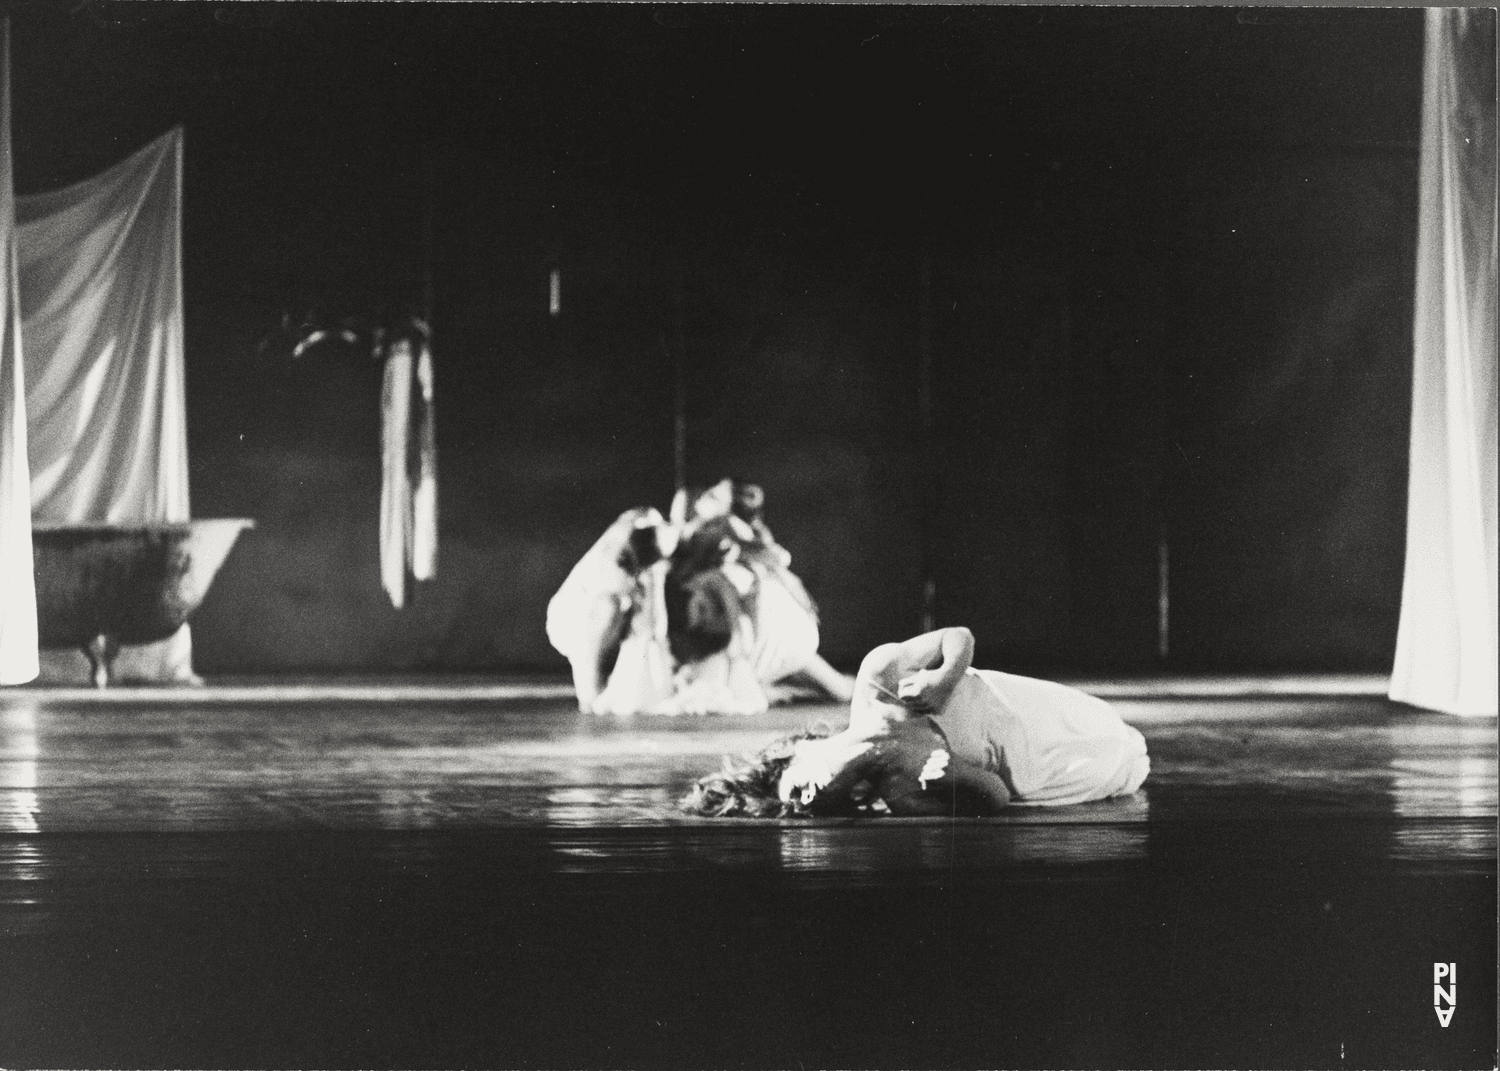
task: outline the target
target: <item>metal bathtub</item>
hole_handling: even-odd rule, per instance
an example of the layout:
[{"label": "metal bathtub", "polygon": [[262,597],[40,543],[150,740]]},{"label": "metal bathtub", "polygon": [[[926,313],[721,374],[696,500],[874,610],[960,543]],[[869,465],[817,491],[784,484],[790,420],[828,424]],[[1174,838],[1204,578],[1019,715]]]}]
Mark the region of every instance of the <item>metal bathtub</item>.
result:
[{"label": "metal bathtub", "polygon": [[106,686],[119,645],[155,642],[173,635],[195,612],[241,532],[255,524],[251,519],[231,518],[145,526],[85,525],[34,525],[33,548],[40,647],[47,648],[79,647],[89,656],[96,687]]}]

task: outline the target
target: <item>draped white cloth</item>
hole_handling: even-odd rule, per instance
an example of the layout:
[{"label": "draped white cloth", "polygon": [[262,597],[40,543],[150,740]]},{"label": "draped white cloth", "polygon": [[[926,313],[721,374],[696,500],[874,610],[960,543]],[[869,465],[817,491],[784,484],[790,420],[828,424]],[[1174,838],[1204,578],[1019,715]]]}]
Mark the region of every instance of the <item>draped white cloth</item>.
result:
[{"label": "draped white cloth", "polygon": [[413,516],[410,567],[413,578],[421,582],[435,578],[437,563],[437,463],[435,425],[435,376],[431,345],[423,344],[417,364],[417,400],[419,407],[416,436],[417,468],[412,504]]},{"label": "draped white cloth", "polygon": [[32,513],[37,522],[139,524],[186,521],[189,517],[180,242],[182,131],[176,128],[105,172],[65,189],[18,199],[17,206],[28,415],[31,429]]},{"label": "draped white cloth", "polygon": [[1427,10],[1414,335],[1414,368],[1406,563],[1399,631],[1390,694],[1392,699],[1459,715],[1495,715],[1497,708],[1497,431],[1496,28],[1495,11],[1477,8]]},{"label": "draped white cloth", "polygon": [[37,625],[32,553],[25,384],[17,270],[15,212],[12,167],[9,88],[9,21],[0,24],[0,684],[20,684],[38,675]]},{"label": "draped white cloth", "polygon": [[[181,262],[182,130],[174,129],[100,175],[63,189],[17,199],[19,276],[30,454],[32,519],[49,524],[150,524],[189,520]],[[192,679],[190,635],[186,626],[172,639],[122,651],[114,667],[120,678]]]},{"label": "draped white cloth", "polygon": [[404,607],[408,593],[408,579],[431,580],[436,572],[437,540],[437,503],[434,404],[434,371],[430,346],[424,342],[419,347],[403,337],[389,345],[383,369],[381,418],[382,438],[382,473],[380,527],[380,560],[382,584],[396,609]]},{"label": "draped white cloth", "polygon": [[386,356],[383,371],[381,414],[382,446],[382,475],[379,538],[382,585],[396,608],[404,607],[407,590],[407,561],[412,532],[412,495],[407,469],[414,356],[411,344],[404,339],[394,342]]}]

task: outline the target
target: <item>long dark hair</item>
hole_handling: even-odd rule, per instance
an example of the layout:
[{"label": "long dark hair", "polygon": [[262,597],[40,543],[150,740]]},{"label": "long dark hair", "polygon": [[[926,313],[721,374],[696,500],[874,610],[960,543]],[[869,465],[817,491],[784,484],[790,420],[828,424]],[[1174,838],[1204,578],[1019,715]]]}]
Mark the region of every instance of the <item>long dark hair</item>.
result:
[{"label": "long dark hair", "polygon": [[673,658],[679,665],[698,662],[728,647],[741,614],[754,614],[754,592],[742,595],[721,569],[737,546],[728,518],[717,518],[697,524],[680,540],[671,557],[664,585],[668,624],[668,643]]},{"label": "long dark hair", "polygon": [[634,577],[662,558],[657,527],[637,521],[636,526],[632,528],[617,558],[617,566]]},{"label": "long dark hair", "polygon": [[809,815],[807,808],[797,800],[783,801],[779,794],[781,776],[791,762],[797,742],[810,739],[824,739],[832,734],[827,725],[817,724],[802,732],[781,737],[757,751],[736,757],[726,756],[720,770],[700,778],[679,802],[679,808],[689,814],[710,817],[795,817]]}]

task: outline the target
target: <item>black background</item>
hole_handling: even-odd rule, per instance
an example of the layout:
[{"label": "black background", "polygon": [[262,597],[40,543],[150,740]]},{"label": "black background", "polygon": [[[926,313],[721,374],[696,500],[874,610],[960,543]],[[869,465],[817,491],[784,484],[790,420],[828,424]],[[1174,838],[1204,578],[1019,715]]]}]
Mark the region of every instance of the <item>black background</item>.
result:
[{"label": "black background", "polygon": [[[681,345],[687,375],[688,475],[697,483],[734,473],[765,485],[770,523],[822,607],[824,654],[850,668],[868,647],[919,628],[925,570],[934,577],[937,622],[975,628],[981,664],[1040,671],[1387,669],[1393,652],[1403,552],[1421,50],[1420,11],[709,5],[11,4],[16,185],[22,195],[86,178],[178,123],[186,127],[185,268],[189,432],[194,515],[255,517],[194,623],[199,671],[562,668],[541,630],[546,600],[598,531],[627,505],[667,504],[673,485],[671,360]],[[440,573],[398,614],[377,582],[378,369],[365,355],[331,349],[297,362],[257,345],[287,311],[369,315],[420,303],[429,261],[434,291],[442,513]],[[1171,651],[1157,651],[1157,561],[1165,539],[1171,562]],[[932,441],[921,425],[923,353],[931,355]],[[547,277],[562,270],[562,315],[547,315]]]}]

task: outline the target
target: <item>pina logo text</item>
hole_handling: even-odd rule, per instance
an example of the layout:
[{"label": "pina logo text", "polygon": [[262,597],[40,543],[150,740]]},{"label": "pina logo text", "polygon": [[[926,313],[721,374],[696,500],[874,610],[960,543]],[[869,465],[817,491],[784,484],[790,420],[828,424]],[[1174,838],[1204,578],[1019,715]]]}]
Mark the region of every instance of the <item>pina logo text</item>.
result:
[{"label": "pina logo text", "polygon": [[1456,963],[1438,963],[1433,964],[1433,992],[1434,1008],[1441,1027],[1447,1028],[1456,1009],[1457,986],[1456,981]]}]

